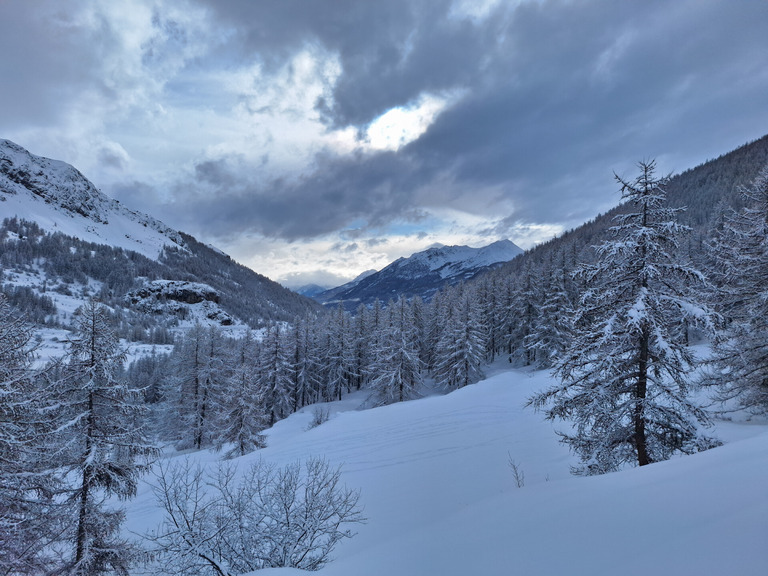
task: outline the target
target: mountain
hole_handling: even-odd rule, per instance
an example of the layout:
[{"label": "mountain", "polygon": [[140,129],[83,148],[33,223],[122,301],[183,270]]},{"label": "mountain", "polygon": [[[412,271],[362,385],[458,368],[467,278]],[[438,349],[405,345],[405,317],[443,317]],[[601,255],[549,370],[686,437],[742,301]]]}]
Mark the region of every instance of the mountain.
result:
[{"label": "mountain", "polygon": [[124,332],[145,333],[155,329],[187,325],[195,321],[228,326],[257,327],[273,321],[293,321],[296,317],[321,309],[316,303],[295,293],[235,262],[224,253],[166,225],[153,217],[127,208],[102,193],[75,168],[63,162],[36,156],[9,140],[0,140],[0,213],[4,218],[0,226],[0,256],[2,289],[14,306],[35,322],[66,327],[73,310],[88,298],[97,298],[109,306],[125,325]]},{"label": "mountain", "polygon": [[306,297],[311,298],[329,289],[329,286],[321,286],[317,284],[307,284],[293,289],[293,291],[301,295]]},{"label": "mountain", "polygon": [[327,306],[334,306],[342,303],[344,307],[351,310],[361,304],[369,305],[378,299],[385,304],[388,300],[403,297],[419,296],[426,300],[430,299],[435,292],[444,287],[472,279],[480,274],[511,260],[524,251],[509,240],[501,240],[480,248],[471,248],[467,246],[435,246],[406,258],[400,258],[378,272],[362,275],[351,282],[315,296],[316,300]]},{"label": "mountain", "polygon": [[309,294],[304,294],[320,302],[324,300],[329,301],[338,301],[337,295],[338,293],[350,290],[359,284],[361,281],[370,276],[377,273],[376,269],[372,269],[363,272],[349,282],[344,284],[344,285],[333,288],[327,288],[311,295]]},{"label": "mountain", "polygon": [[137,252],[152,259],[157,259],[164,246],[185,246],[181,234],[148,215],[127,209],[117,201],[103,194],[75,168],[63,162],[36,156],[11,141],[0,139],[0,198],[3,216],[17,216],[26,220],[35,222],[45,230],[62,233],[86,241],[110,245]]},{"label": "mountain", "polygon": [[[701,264],[706,258],[705,246],[719,219],[730,209],[740,210],[744,203],[741,190],[750,186],[762,168],[768,165],[768,134],[720,156],[671,177],[665,188],[667,195],[667,205],[672,208],[685,208],[676,216],[679,222],[690,227],[692,232],[682,250],[697,263]],[[629,207],[625,204],[620,204],[590,221],[526,252],[522,257],[503,265],[494,272],[501,280],[518,277],[544,263],[566,260],[572,265],[576,262],[591,262],[594,258],[594,247],[609,237],[609,230],[616,216],[627,211]]]}]

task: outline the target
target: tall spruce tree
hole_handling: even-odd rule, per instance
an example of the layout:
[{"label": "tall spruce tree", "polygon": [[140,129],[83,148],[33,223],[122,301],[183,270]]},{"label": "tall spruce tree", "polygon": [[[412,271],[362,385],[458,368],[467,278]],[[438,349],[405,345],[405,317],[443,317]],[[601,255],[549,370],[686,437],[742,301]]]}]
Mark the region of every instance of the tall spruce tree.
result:
[{"label": "tall spruce tree", "polygon": [[486,346],[485,336],[487,331],[482,324],[479,310],[471,292],[460,286],[454,298],[445,298],[454,309],[445,320],[446,325],[437,344],[435,374],[436,382],[449,389],[460,388],[479,381],[483,376],[482,366],[485,362]]},{"label": "tall spruce tree", "polygon": [[576,314],[573,341],[554,369],[563,383],[533,397],[529,404],[544,410],[548,419],[573,420],[574,432],[561,433],[562,439],[580,457],[581,463],[573,472],[584,474],[597,474],[613,471],[625,464],[644,465],[669,458],[674,452],[691,453],[711,446],[713,441],[701,435],[699,427],[708,423],[707,413],[688,399],[689,384],[687,378],[694,361],[691,351],[684,344],[683,332],[686,322],[708,323],[709,311],[693,299],[691,289],[705,281],[700,273],[675,259],[678,240],[688,229],[673,220],[678,210],[665,207],[665,178],[654,177],[655,161],[639,163],[640,175],[631,182],[616,176],[628,209],[616,217],[611,239],[597,247],[598,259],[594,265],[583,265],[579,271],[587,286]]},{"label": "tall spruce tree", "polygon": [[120,378],[125,356],[110,324],[106,309],[92,301],[79,308],[75,316],[76,331],[70,344],[58,392],[64,424],[61,428],[62,439],[66,444],[63,465],[73,479],[69,499],[76,508],[76,525],[72,536],[73,556],[68,570],[70,574],[85,575],[113,573],[127,574],[133,551],[131,545],[120,538],[119,531],[124,512],[107,506],[106,499],[111,496],[127,499],[135,495],[139,477],[145,467],[142,458],[155,454],[155,449],[144,437],[142,426],[143,406],[142,391],[128,387]]},{"label": "tall spruce tree", "polygon": [[263,395],[263,388],[259,387],[258,369],[259,355],[250,329],[239,342],[232,358],[233,368],[227,384],[223,402],[224,417],[222,429],[218,435],[218,444],[231,443],[231,447],[225,454],[225,458],[232,458],[243,455],[266,446],[266,438],[261,432],[267,427],[268,421]]},{"label": "tall spruce tree", "polygon": [[396,302],[390,301],[386,311],[387,320],[383,329],[381,348],[375,351],[374,370],[375,375],[369,385],[372,390],[371,399],[374,405],[384,405],[396,402],[400,402],[417,397],[422,380],[421,374],[422,364],[419,356],[417,328],[414,319],[412,310],[403,297]]},{"label": "tall spruce tree", "polygon": [[524,343],[526,348],[532,351],[531,355],[534,365],[538,368],[550,368],[567,348],[571,340],[571,325],[573,314],[573,309],[568,288],[570,272],[563,263],[558,266],[550,264],[547,274],[548,279],[543,291],[544,295],[532,332],[525,337]]},{"label": "tall spruce tree", "polygon": [[175,441],[178,448],[183,449],[192,447],[198,450],[216,444],[221,419],[223,415],[222,401],[223,389],[228,378],[223,338],[220,330],[213,326],[207,328],[197,322],[175,345],[170,360],[173,372],[166,382],[164,393],[166,404],[163,408],[168,412],[169,424],[164,431],[165,436]]},{"label": "tall spruce tree", "polygon": [[742,189],[745,207],[738,212],[727,214],[713,244],[720,284],[716,299],[722,313],[728,322],[727,330],[716,343],[713,363],[716,369],[706,375],[706,383],[719,385],[724,400],[738,398],[739,403],[751,410],[768,411],[768,167],[764,167],[750,188]]},{"label": "tall spruce tree", "polygon": [[286,341],[278,323],[268,327],[261,345],[260,360],[260,394],[264,399],[270,426],[280,419],[284,418],[290,414],[294,403],[292,399],[294,394],[293,386],[294,384],[292,356],[289,346],[290,342]]},{"label": "tall spruce tree", "polygon": [[43,574],[51,570],[53,559],[49,545],[57,540],[62,524],[61,510],[52,497],[61,489],[60,479],[53,473],[49,460],[55,447],[49,443],[50,425],[46,389],[38,386],[32,370],[34,347],[32,343],[33,331],[23,320],[12,314],[5,295],[0,292],[0,575]]}]

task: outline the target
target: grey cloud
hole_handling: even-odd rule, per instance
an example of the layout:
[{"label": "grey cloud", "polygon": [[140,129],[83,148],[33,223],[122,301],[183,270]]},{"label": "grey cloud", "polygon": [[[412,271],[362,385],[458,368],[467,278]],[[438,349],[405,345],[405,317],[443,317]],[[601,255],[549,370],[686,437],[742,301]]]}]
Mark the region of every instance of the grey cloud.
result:
[{"label": "grey cloud", "polygon": [[335,126],[364,125],[389,108],[406,103],[426,91],[437,92],[477,83],[486,60],[491,53],[508,17],[504,2],[500,3],[499,14],[488,19],[483,27],[450,16],[451,1],[435,1],[389,0],[385,2],[336,1],[331,4],[298,0],[280,0],[269,2],[232,1],[207,3],[211,9],[225,24],[238,28],[239,34],[234,38],[243,56],[257,59],[272,67],[280,66],[297,48],[310,43],[316,43],[339,55],[344,73],[335,87],[333,103],[319,101],[318,106]]},{"label": "grey cloud", "polygon": [[[193,0],[209,9],[211,30],[222,30],[219,42],[189,65],[197,70],[235,69],[255,61],[277,71],[303,46],[319,46],[338,55],[343,69],[330,99],[318,104],[330,126],[363,126],[392,106],[404,105],[424,93],[462,89],[465,97],[438,118],[420,138],[396,152],[342,156],[320,153],[304,176],[266,182],[257,179],[258,168],[236,155],[197,162],[192,176],[173,183],[165,192],[175,196],[176,202],[164,205],[153,188],[138,184],[113,186],[112,193],[127,203],[134,199],[172,225],[208,236],[232,237],[251,232],[289,240],[309,238],[341,230],[350,241],[395,219],[417,221],[429,207],[478,205],[476,212],[504,219],[498,230],[513,230],[521,222],[580,222],[618,201],[611,173],[649,156],[665,157],[665,170],[682,170],[764,134],[768,125],[765,31],[768,26],[768,3],[684,0],[676,2],[554,1],[500,2],[485,21],[452,18],[448,1],[414,0],[307,2],[303,0]],[[103,78],[100,57],[111,52],[113,39],[106,23],[83,34],[55,1],[42,4],[48,12],[41,18],[38,2],[0,2],[0,75],[15,79],[0,90],[1,129],[9,131],[56,122],[83,90],[94,89],[105,95],[120,89]],[[158,11],[154,21],[159,37],[144,47],[144,65],[157,68],[196,39]],[[195,92],[195,78],[180,74],[165,86],[167,95],[184,106],[211,107],[217,95]],[[507,199],[515,213],[501,215],[492,203]],[[349,230],[365,221],[365,230]],[[118,167],[119,158],[104,157]]]},{"label": "grey cloud", "polygon": [[23,128],[31,125],[44,125],[56,122],[66,111],[66,104],[95,82],[93,71],[98,62],[100,38],[89,38],[90,42],[84,42],[84,30],[69,19],[68,11],[59,4],[16,1],[0,2],[0,52],[4,55],[0,60],[0,76],[4,79],[3,88],[0,92],[0,108],[3,112],[0,128],[7,131]]},{"label": "grey cloud", "polygon": [[278,179],[266,185],[254,184],[248,172],[225,160],[201,163],[195,167],[198,180],[178,183],[173,212],[178,220],[191,223],[204,218],[206,229],[213,235],[224,237],[250,232],[291,240],[314,237],[342,229],[357,219],[364,219],[369,227],[382,226],[412,209],[410,187],[419,181],[403,158],[392,152],[349,159],[325,155],[318,171],[295,182]]},{"label": "grey cloud", "polygon": [[125,153],[121,150],[114,147],[104,146],[98,150],[98,160],[100,164],[122,171],[126,166],[128,159]]},{"label": "grey cloud", "polygon": [[297,273],[290,273],[277,280],[286,287],[293,289],[297,289],[310,284],[314,284],[328,288],[339,286],[349,281],[349,278],[335,274],[330,273],[326,270],[313,270]]},{"label": "grey cloud", "polygon": [[[458,105],[442,114],[425,135],[399,152],[349,160],[326,158],[317,162],[317,172],[297,186],[278,185],[257,197],[243,196],[242,203],[253,202],[254,223],[267,233],[290,238],[323,233],[363,216],[373,225],[417,209],[413,192],[448,174],[453,182],[452,200],[463,194],[471,202],[479,188],[497,187],[515,204],[515,221],[584,220],[619,199],[613,194],[612,169],[647,156],[678,154],[690,147],[702,149],[702,135],[726,133],[734,121],[743,126],[735,140],[713,142],[708,149],[721,152],[763,133],[765,126],[754,125],[757,118],[768,119],[761,99],[768,87],[762,71],[766,6],[756,3],[647,2],[642,5],[605,0],[578,3],[549,1],[525,3],[515,8],[504,2],[481,24],[449,17],[448,2],[408,2],[309,4],[234,2],[217,3],[213,9],[223,18],[246,23],[242,28],[246,47],[275,59],[309,38],[340,54],[344,72],[334,90],[334,105],[326,109],[336,125],[363,124],[390,107],[404,104],[424,92],[468,87],[469,93]],[[736,83],[736,76],[754,79]]]}]

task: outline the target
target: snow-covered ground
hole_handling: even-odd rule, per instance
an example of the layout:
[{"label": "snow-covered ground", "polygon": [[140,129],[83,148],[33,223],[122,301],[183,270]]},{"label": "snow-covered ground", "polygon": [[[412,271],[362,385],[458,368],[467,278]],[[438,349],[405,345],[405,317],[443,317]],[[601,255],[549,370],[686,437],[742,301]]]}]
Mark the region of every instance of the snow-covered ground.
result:
[{"label": "snow-covered ground", "polygon": [[[572,477],[568,466],[576,461],[557,440],[554,426],[523,405],[531,394],[553,383],[547,372],[501,371],[480,383],[452,393],[364,411],[356,410],[366,396],[352,395],[330,406],[331,420],[307,431],[314,407],[309,407],[276,424],[268,433],[268,448],[235,461],[244,466],[259,458],[281,465],[312,456],[322,456],[343,467],[343,479],[349,487],[359,488],[368,523],[357,526],[358,535],[336,547],[333,561],[319,572],[325,576],[576,575],[604,576],[659,575],[764,575],[768,573],[768,422],[764,419],[718,422],[715,432],[726,444],[704,453],[598,477]],[[142,533],[160,522],[149,487],[144,483],[137,498],[129,503],[126,530]],[[204,465],[215,465],[220,455],[206,452],[189,455]],[[507,461],[513,458],[524,475],[524,486],[518,488]],[[293,575],[301,571],[280,568],[256,574]]]}]

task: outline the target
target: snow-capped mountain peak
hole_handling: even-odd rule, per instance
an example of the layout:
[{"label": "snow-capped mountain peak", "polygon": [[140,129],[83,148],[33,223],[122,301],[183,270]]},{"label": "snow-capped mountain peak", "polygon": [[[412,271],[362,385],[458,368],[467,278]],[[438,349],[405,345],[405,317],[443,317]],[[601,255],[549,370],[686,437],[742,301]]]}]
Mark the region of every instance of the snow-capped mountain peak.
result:
[{"label": "snow-capped mountain peak", "polygon": [[370,304],[377,299],[383,302],[402,296],[407,297],[418,295],[428,300],[436,291],[445,286],[468,280],[489,269],[509,261],[524,251],[508,239],[504,239],[480,248],[473,248],[466,246],[453,246],[435,245],[421,252],[416,253],[407,258],[399,258],[380,271],[360,277],[344,285],[313,296],[319,301],[325,304],[335,304],[342,301],[348,308],[356,307],[359,303]]},{"label": "snow-capped mountain peak", "polygon": [[510,260],[523,251],[507,238],[480,248],[471,248],[467,246],[436,246],[415,254],[408,258],[401,258],[396,262],[400,268],[410,268],[417,272],[424,264],[430,272],[438,272],[442,278],[449,278],[466,271],[492,265]]}]

